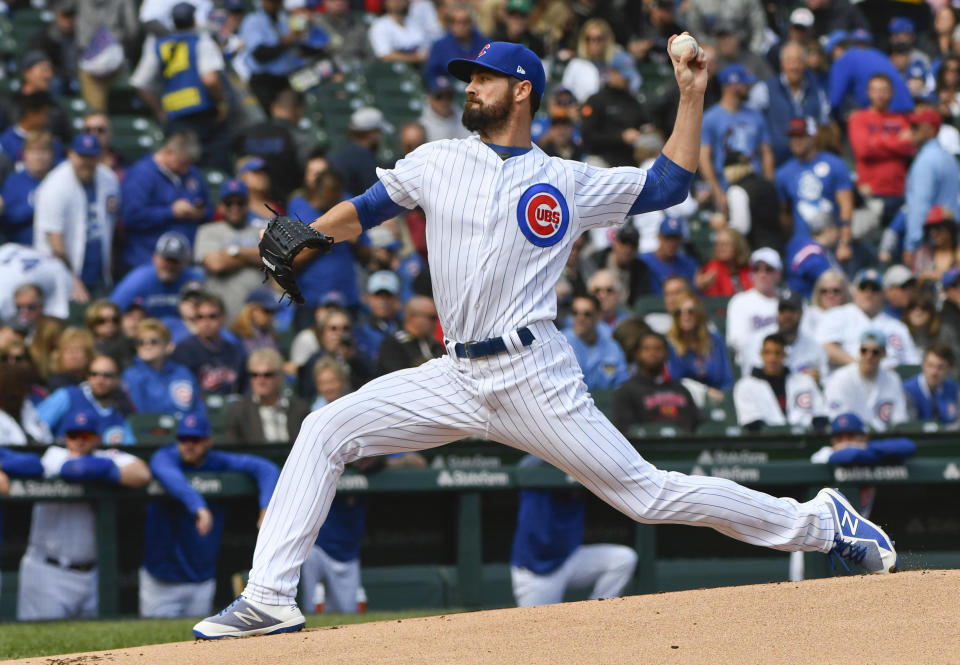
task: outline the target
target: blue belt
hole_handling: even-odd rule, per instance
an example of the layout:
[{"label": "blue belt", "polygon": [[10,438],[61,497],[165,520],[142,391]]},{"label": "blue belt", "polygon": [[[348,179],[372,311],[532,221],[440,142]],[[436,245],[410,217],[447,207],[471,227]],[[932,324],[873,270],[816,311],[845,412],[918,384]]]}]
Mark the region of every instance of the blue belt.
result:
[{"label": "blue belt", "polygon": [[[473,341],[465,343],[456,343],[454,346],[455,355],[459,358],[468,358],[473,359],[480,358],[504,352],[508,349],[502,337],[495,337],[481,341]],[[535,339],[534,335],[526,326],[516,331],[523,346],[529,346]]]}]

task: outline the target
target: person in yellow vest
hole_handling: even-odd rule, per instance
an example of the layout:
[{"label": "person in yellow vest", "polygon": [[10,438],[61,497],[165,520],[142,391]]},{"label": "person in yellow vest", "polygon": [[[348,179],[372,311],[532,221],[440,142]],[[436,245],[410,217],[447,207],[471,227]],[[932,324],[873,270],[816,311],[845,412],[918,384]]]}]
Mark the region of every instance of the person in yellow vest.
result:
[{"label": "person in yellow vest", "polygon": [[195,30],[195,6],[187,2],[179,2],[172,9],[174,32],[160,36],[149,36],[145,41],[141,58],[130,80],[133,85],[168,133],[180,130],[192,130],[202,141],[204,151],[199,166],[229,171],[231,167],[226,159],[228,134],[224,121],[227,109],[221,77],[224,67],[224,60],[220,48],[208,32]]}]

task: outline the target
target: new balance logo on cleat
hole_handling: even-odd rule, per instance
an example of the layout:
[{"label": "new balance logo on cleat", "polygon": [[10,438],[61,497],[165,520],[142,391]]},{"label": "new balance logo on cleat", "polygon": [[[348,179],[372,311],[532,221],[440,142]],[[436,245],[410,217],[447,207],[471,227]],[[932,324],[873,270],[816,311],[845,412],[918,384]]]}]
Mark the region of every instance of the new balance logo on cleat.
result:
[{"label": "new balance logo on cleat", "polygon": [[247,614],[245,614],[241,611],[234,611],[233,613],[235,617],[242,621],[247,625],[252,625],[253,620],[259,623],[263,623],[264,619],[259,616],[252,608],[249,608]]},{"label": "new balance logo on cleat", "polygon": [[858,565],[870,573],[889,573],[896,572],[898,565],[897,554],[893,543],[884,531],[878,526],[858,513],[841,493],[831,488],[825,488],[818,493],[817,497],[825,501],[833,516],[835,529],[834,544],[828,555],[840,560],[845,568],[848,562]]}]

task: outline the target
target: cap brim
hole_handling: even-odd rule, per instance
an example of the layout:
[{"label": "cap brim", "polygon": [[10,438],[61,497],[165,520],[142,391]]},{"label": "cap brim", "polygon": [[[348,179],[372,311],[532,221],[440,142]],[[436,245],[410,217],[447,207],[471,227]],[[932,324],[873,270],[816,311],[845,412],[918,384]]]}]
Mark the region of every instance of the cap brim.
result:
[{"label": "cap brim", "polygon": [[495,72],[507,76],[512,76],[512,73],[485,64],[481,64],[474,60],[463,58],[457,58],[448,62],[447,67],[447,71],[457,79],[470,84],[472,73],[476,68],[480,68]]}]

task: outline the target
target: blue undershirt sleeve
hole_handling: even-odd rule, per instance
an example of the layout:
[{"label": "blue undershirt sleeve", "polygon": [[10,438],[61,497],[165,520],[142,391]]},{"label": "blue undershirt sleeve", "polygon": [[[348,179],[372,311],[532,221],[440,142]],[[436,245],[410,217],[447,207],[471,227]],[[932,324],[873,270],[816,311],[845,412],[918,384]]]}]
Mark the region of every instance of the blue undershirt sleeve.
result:
[{"label": "blue undershirt sleeve", "polygon": [[358,216],[364,231],[368,230],[406,210],[403,206],[396,204],[389,196],[384,185],[378,181],[362,194],[349,199],[357,210]]},{"label": "blue undershirt sleeve", "polygon": [[656,210],[661,210],[680,203],[687,197],[695,173],[686,170],[662,154],[660,154],[647,172],[646,180],[644,186],[630,210],[628,214],[633,215]]}]

